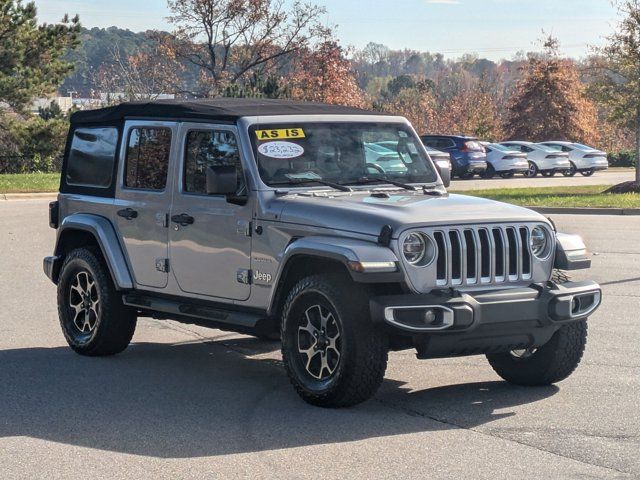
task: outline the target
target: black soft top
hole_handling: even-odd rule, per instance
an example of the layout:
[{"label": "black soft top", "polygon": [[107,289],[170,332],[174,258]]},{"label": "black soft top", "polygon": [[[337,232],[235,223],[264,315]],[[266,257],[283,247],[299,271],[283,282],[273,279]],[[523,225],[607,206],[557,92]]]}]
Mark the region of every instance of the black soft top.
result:
[{"label": "black soft top", "polygon": [[251,116],[284,115],[300,115],[331,114],[337,115],[362,114],[374,114],[381,115],[381,113],[350,107],[317,103],[269,99],[217,98],[204,100],[163,100],[140,102],[130,102],[107,108],[75,112],[71,117],[71,124],[112,124],[122,121],[126,118],[148,118],[210,120],[233,122],[242,117]]}]

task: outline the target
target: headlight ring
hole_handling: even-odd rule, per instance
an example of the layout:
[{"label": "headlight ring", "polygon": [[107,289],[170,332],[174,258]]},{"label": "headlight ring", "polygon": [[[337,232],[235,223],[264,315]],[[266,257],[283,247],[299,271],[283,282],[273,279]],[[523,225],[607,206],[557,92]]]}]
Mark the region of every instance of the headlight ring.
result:
[{"label": "headlight ring", "polygon": [[433,241],[423,233],[413,232],[406,236],[402,244],[402,252],[405,259],[411,266],[427,266],[433,261],[436,255],[436,248]]},{"label": "headlight ring", "polygon": [[532,254],[537,258],[542,260],[547,258],[550,251],[551,241],[549,232],[543,226],[536,226],[530,231],[529,244]]}]

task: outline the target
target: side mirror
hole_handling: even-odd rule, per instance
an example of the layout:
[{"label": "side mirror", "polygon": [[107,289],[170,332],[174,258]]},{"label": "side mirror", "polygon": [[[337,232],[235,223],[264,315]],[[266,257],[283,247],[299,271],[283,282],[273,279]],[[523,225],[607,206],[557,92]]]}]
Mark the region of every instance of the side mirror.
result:
[{"label": "side mirror", "polygon": [[235,166],[228,165],[220,166],[210,166],[207,167],[206,174],[206,193],[209,195],[231,195],[235,194],[238,188],[237,175],[237,171]]},{"label": "side mirror", "polygon": [[450,161],[444,160],[440,160],[435,162],[436,167],[439,173],[443,183],[444,187],[449,187],[451,183],[451,165]]}]

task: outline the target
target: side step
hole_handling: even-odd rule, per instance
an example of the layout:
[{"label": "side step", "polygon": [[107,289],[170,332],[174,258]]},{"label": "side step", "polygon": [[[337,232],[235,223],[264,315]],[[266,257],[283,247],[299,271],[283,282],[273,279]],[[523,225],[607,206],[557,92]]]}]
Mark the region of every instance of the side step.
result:
[{"label": "side step", "polygon": [[245,332],[258,328],[260,323],[267,320],[264,314],[220,308],[204,304],[188,302],[181,300],[176,300],[137,293],[123,294],[123,303],[128,306],[136,308],[147,312],[165,314],[160,316],[166,318],[213,328],[225,327],[237,331]]}]

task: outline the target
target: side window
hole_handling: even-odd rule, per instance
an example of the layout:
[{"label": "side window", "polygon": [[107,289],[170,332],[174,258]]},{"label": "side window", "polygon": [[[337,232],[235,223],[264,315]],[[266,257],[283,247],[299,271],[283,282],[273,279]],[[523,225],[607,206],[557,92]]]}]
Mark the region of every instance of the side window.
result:
[{"label": "side window", "polygon": [[521,151],[528,153],[529,153],[535,150],[534,149],[530,147],[526,146],[521,146]]},{"label": "side window", "polygon": [[239,150],[236,137],[232,132],[219,130],[197,130],[188,132],[186,139],[184,166],[184,192],[199,194],[206,194],[206,171],[208,166],[235,166],[238,177],[238,191],[239,195],[245,190],[244,177],[241,165]]},{"label": "side window", "polygon": [[118,138],[118,129],[113,127],[105,128],[78,128],[74,132],[66,167],[66,183],[70,185],[100,188],[107,188],[111,185]]},{"label": "side window", "polygon": [[573,150],[567,146],[562,146],[562,151],[565,152],[569,152]]},{"label": "side window", "polygon": [[133,189],[156,190],[164,190],[166,186],[171,144],[171,130],[167,128],[147,127],[130,129],[126,156],[125,173],[125,187]]}]

